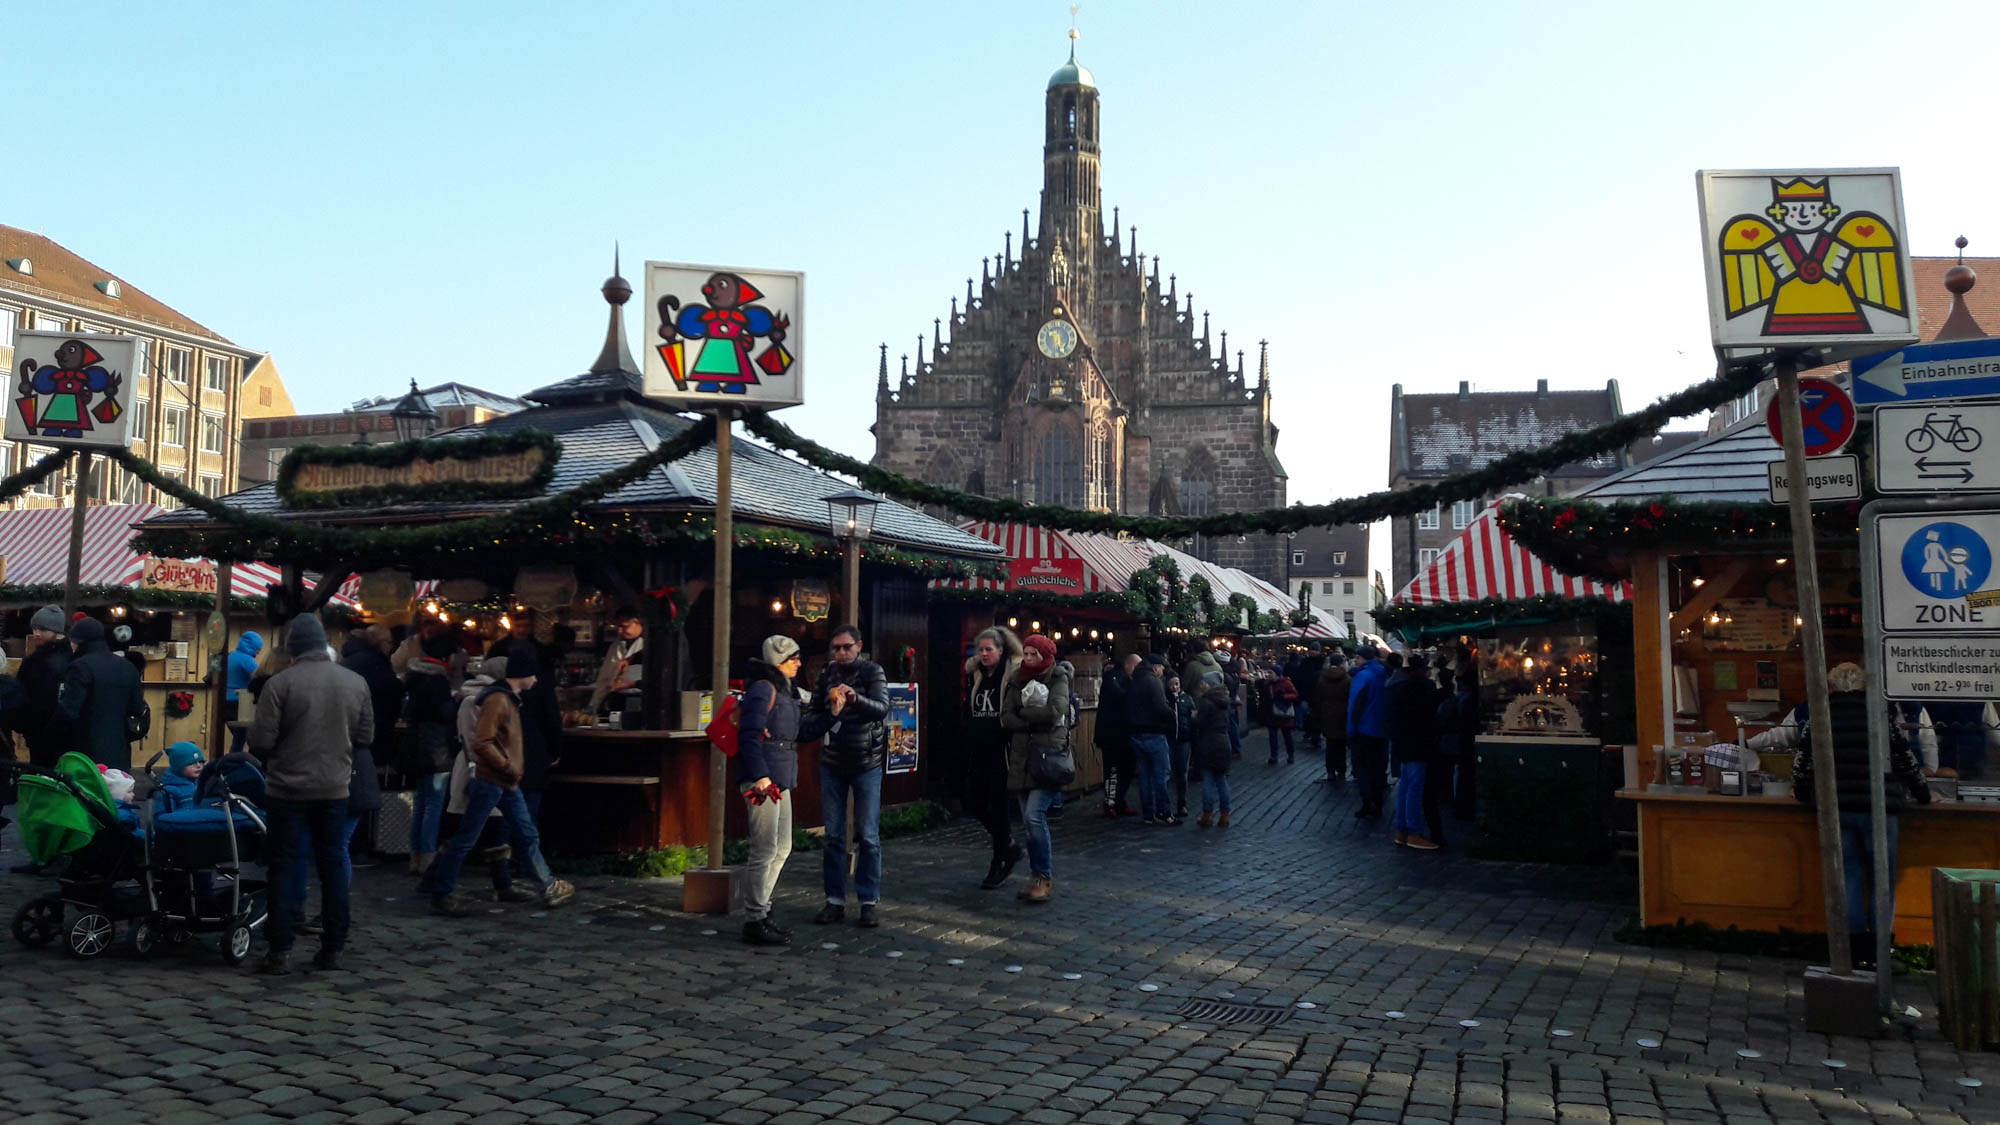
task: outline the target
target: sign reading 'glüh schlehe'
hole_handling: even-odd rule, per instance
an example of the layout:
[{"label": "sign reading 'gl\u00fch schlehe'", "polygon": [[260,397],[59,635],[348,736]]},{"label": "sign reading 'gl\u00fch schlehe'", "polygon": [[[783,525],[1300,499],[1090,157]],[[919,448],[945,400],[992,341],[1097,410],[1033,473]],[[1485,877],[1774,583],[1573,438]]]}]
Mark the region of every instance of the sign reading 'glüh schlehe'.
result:
[{"label": "sign reading 'gl\u00fch schlehe'", "polygon": [[1055,594],[1073,595],[1084,592],[1084,567],[1081,559],[1029,558],[1009,559],[1008,589],[1015,591],[1036,591]]}]

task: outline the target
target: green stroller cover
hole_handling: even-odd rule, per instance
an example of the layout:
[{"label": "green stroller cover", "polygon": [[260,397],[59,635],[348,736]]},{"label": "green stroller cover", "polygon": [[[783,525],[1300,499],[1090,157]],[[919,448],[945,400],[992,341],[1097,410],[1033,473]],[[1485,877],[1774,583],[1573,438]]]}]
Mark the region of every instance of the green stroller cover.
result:
[{"label": "green stroller cover", "polygon": [[[18,792],[18,826],[23,845],[33,863],[45,864],[87,846],[104,825],[61,781],[31,773],[20,778]],[[110,792],[94,761],[82,754],[71,751],[58,760],[56,769],[73,781],[89,800],[97,801],[108,814],[113,808]]]}]

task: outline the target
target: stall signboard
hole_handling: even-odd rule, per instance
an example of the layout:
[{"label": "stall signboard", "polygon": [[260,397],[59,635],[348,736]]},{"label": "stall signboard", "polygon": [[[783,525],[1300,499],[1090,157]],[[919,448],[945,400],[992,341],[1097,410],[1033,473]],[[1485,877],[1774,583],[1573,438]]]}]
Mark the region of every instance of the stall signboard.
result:
[{"label": "stall signboard", "polygon": [[1009,560],[1008,590],[1017,592],[1074,595],[1083,593],[1085,580],[1083,560],[1074,558],[1014,558]]},{"label": "stall signboard", "polygon": [[889,743],[885,771],[889,775],[917,772],[919,760],[919,689],[917,683],[888,683],[887,688],[889,711],[886,721]]},{"label": "stall signboard", "polygon": [[[1861,493],[1859,459],[1855,454],[1840,454],[1829,456],[1808,458],[1806,468],[1806,478],[1809,501],[1813,503],[1858,499]],[[1767,470],[1769,499],[1774,504],[1789,504],[1789,473],[1783,460],[1769,462]]]},{"label": "stall signboard", "polygon": [[515,498],[536,493],[550,476],[561,447],[545,434],[520,431],[497,438],[432,439],[419,448],[407,448],[392,460],[366,446],[307,446],[292,450],[281,464],[276,486],[281,500],[289,508],[324,508],[445,499],[458,500]]},{"label": "stall signboard", "polygon": [[1994,568],[1994,544],[2000,543],[2000,509],[1881,515],[1875,521],[1880,598],[1877,609],[1884,632],[1918,632],[2000,634],[2000,608],[1991,604],[1988,595],[2000,596],[2000,576]]},{"label": "stall signboard", "polygon": [[644,395],[683,410],[728,406],[771,409],[803,403],[802,373],[805,278],[803,273],[648,261],[645,278]]},{"label": "stall signboard", "polygon": [[2000,396],[2000,338],[1984,338],[1913,345],[1856,358],[1852,363],[1854,399],[1864,410],[1878,405],[1937,399]]},{"label": "stall signboard", "polygon": [[1876,490],[1886,493],[2000,492],[2000,402],[1959,402],[1933,401],[1911,405],[1879,407],[1874,414]]},{"label": "stall signboard", "polygon": [[537,610],[553,610],[568,606],[577,599],[578,583],[574,567],[566,565],[523,566],[517,573],[514,589],[514,599],[520,605]]},{"label": "stall signboard", "polygon": [[125,448],[131,443],[127,425],[138,379],[140,338],[129,335],[22,330],[16,333],[4,432],[6,440],[84,448]]},{"label": "stall signboard", "polygon": [[402,569],[384,568],[361,573],[358,590],[360,603],[365,613],[376,617],[393,617],[410,612],[415,589],[412,572]]},{"label": "stall signboard", "polygon": [[217,575],[215,565],[206,559],[168,559],[148,556],[142,564],[141,588],[154,590],[211,595],[217,592]]},{"label": "stall signboard", "polygon": [[831,593],[828,583],[822,579],[795,579],[792,586],[792,610],[797,617],[808,622],[817,622],[825,619],[829,616],[831,604]]},{"label": "stall signboard", "polygon": [[1918,334],[1899,171],[1893,168],[1697,172],[1697,179],[1713,343],[1719,348],[1772,349],[1843,346],[1874,349],[1917,341]]}]

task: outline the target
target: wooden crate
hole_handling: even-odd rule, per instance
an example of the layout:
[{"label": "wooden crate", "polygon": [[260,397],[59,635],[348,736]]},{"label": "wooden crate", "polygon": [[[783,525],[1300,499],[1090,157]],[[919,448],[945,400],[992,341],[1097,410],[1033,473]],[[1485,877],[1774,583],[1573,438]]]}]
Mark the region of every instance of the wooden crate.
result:
[{"label": "wooden crate", "polygon": [[1940,1029],[1960,1050],[2000,1047],[2000,871],[1936,867],[1931,874],[1936,981]]}]

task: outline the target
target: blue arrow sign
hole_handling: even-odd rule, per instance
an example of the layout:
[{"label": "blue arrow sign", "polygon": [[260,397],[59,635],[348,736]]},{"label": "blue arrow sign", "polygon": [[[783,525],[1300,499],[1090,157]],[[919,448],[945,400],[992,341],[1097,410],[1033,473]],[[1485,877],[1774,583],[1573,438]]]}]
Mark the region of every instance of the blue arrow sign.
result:
[{"label": "blue arrow sign", "polygon": [[1909,345],[1893,351],[1857,358],[1852,362],[1854,399],[1860,407],[1932,399],[2000,396],[2000,337],[1939,343]]}]

